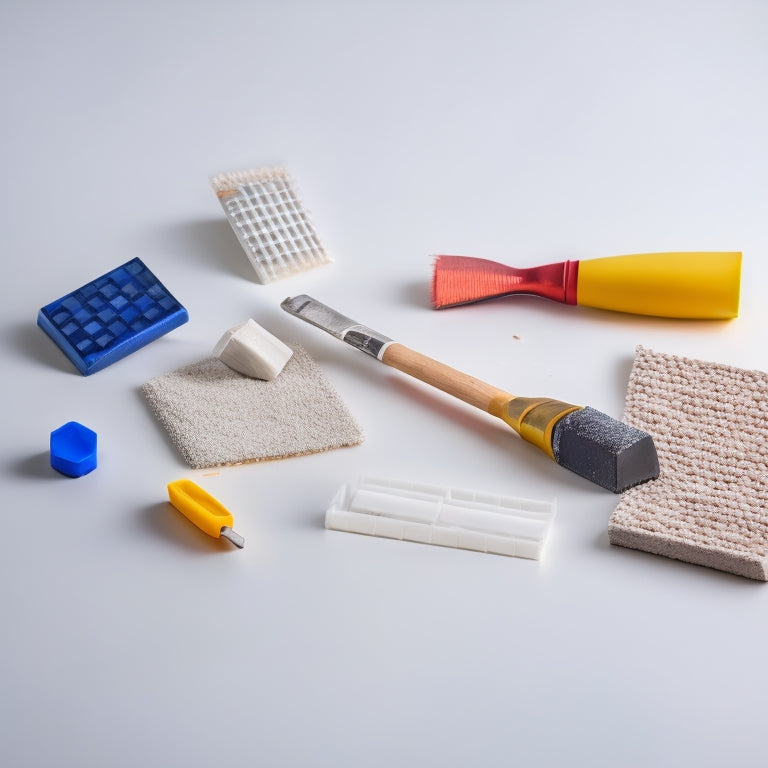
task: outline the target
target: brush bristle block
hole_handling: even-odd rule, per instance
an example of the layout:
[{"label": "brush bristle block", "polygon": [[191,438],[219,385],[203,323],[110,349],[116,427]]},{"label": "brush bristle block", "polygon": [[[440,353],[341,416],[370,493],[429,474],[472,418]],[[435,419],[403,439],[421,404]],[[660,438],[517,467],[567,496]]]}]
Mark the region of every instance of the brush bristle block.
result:
[{"label": "brush bristle block", "polygon": [[555,502],[526,499],[364,476],[354,484],[341,487],[326,513],[325,525],[328,529],[538,560],[555,516]]},{"label": "brush bristle block", "polygon": [[658,477],[659,473],[659,463],[653,439],[649,434],[626,424],[590,407],[586,407],[569,413],[554,426],[552,437],[552,447],[556,462],[600,486],[617,493]]},{"label": "brush bristle block", "polygon": [[36,322],[55,342],[83,375],[89,375],[108,366],[188,321],[188,311],[180,304],[138,257],[40,309]]}]

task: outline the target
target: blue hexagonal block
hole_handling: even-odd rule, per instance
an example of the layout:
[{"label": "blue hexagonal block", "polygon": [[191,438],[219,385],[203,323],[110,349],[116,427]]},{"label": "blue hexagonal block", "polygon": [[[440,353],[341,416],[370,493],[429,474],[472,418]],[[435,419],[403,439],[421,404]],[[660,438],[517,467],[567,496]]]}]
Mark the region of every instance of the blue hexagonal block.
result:
[{"label": "blue hexagonal block", "polygon": [[50,437],[50,458],[51,466],[62,474],[72,477],[80,477],[92,471],[97,465],[97,433],[77,422],[71,421],[51,432]]}]

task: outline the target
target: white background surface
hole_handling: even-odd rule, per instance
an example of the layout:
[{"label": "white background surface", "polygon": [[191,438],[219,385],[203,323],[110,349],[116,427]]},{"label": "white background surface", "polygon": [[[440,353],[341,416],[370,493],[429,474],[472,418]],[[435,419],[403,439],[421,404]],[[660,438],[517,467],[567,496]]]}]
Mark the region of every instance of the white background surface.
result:
[{"label": "white background surface", "polygon": [[[557,396],[620,416],[635,346],[766,370],[768,4],[764,2],[400,2],[3,2],[0,12],[2,130],[3,389],[0,692],[0,763],[4,766],[629,766],[759,764],[765,755],[767,585],[608,545],[606,525],[617,498],[550,462],[491,418],[396,373],[280,311],[284,297],[305,292],[414,348],[517,394]],[[138,389],[145,380],[207,355],[223,331],[249,317],[313,354],[366,432],[366,443],[353,449],[205,473],[188,470],[148,411]],[[731,323],[679,322],[602,313],[524,298],[441,312],[429,309],[430,253],[472,254],[523,266],[559,260],[661,250],[744,250],[742,314]],[[558,516],[542,561],[534,562],[324,531],[323,512],[339,486],[362,473],[559,501]],[[39,307],[139,255],[189,310],[191,322],[101,373],[82,378],[34,322]],[[207,181],[214,173],[279,163],[293,172],[334,265],[267,286],[258,285]],[[201,534],[168,506],[165,485],[183,475],[194,478],[230,507],[247,547],[239,552]],[[48,432],[73,418],[98,431],[99,469],[80,480],[59,477],[49,466]]]}]

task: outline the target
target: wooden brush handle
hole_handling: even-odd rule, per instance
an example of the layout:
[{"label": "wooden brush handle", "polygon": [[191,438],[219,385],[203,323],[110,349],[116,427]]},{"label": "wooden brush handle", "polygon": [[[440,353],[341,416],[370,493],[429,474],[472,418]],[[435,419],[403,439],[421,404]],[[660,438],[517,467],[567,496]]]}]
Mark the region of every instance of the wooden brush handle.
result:
[{"label": "wooden brush handle", "polygon": [[540,448],[551,458],[555,459],[552,443],[554,425],[567,414],[578,409],[578,406],[544,397],[517,397],[399,344],[393,342],[386,347],[380,357],[382,362],[460,399],[465,402],[501,419],[524,439]]},{"label": "wooden brush handle", "polygon": [[399,343],[391,343],[385,350],[380,358],[382,362],[487,412],[496,414],[491,404],[509,400],[513,397],[504,391],[406,347]]}]

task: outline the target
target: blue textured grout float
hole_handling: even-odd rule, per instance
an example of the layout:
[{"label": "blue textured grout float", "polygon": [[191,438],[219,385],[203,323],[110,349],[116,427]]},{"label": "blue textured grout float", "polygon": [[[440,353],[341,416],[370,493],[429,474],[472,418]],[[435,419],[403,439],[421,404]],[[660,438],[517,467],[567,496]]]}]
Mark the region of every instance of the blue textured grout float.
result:
[{"label": "blue textured grout float", "polygon": [[134,258],[91,282],[41,308],[36,322],[55,342],[83,375],[92,374],[123,358],[186,322],[188,318],[188,312],[174,297],[139,258]]}]

